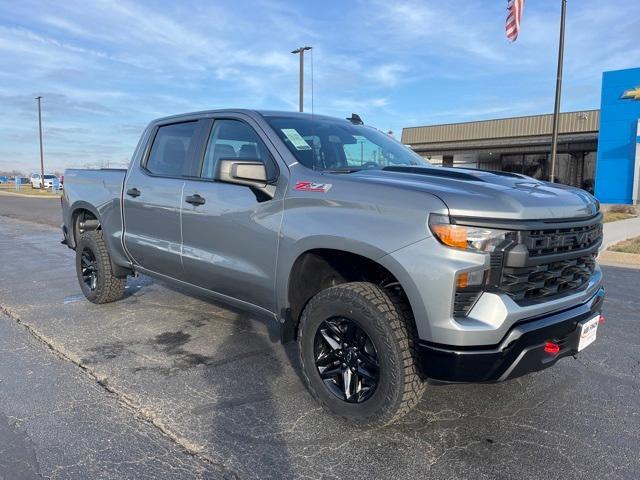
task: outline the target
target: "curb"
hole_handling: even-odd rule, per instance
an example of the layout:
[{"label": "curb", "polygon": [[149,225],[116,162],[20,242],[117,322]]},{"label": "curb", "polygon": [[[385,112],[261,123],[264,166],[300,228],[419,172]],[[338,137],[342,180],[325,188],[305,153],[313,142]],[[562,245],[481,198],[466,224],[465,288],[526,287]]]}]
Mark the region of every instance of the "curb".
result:
[{"label": "curb", "polygon": [[0,190],[0,195],[12,196],[26,198],[31,198],[48,199],[46,200],[55,199],[59,199],[60,195],[45,196],[35,195],[24,194],[20,193],[5,191]]},{"label": "curb", "polygon": [[[611,246],[621,242],[635,237],[640,236],[640,230],[636,231],[626,230],[624,238],[621,238],[604,243],[600,246],[599,253],[604,251],[611,247]],[[615,224],[619,222],[626,222],[630,220],[638,220],[639,217],[636,216],[628,219],[620,220],[614,222],[606,223],[604,225],[604,230],[607,227],[605,226]]]}]

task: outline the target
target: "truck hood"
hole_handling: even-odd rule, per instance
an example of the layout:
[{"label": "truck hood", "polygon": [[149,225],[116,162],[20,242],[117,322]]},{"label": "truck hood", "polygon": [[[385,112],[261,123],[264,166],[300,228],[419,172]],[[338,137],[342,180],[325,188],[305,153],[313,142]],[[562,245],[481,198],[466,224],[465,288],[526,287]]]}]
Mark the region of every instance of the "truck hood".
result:
[{"label": "truck hood", "polygon": [[553,219],[587,217],[596,214],[598,210],[598,201],[586,191],[573,187],[541,181],[522,175],[503,172],[492,172],[472,169],[431,167],[394,167],[377,170],[362,170],[349,175],[349,179],[377,184],[384,184],[401,188],[423,191],[438,197],[446,204],[452,216],[463,216],[502,219]]}]

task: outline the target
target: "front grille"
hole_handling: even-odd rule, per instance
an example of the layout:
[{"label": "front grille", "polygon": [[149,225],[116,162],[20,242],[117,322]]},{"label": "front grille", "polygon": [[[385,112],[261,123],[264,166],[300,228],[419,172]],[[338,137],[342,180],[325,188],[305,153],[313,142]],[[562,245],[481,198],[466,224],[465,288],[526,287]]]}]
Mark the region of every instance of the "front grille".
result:
[{"label": "front grille", "polygon": [[593,223],[595,224],[581,226],[555,229],[535,230],[523,232],[522,242],[526,245],[529,251],[529,257],[536,257],[560,253],[566,253],[590,248],[599,242],[602,236],[602,223]]},{"label": "front grille", "polygon": [[484,221],[470,218],[458,218],[452,223],[510,231],[503,242],[491,252],[488,273],[485,284],[477,290],[459,289],[455,292],[453,311],[455,317],[466,317],[473,308],[483,291],[495,293],[504,293],[522,306],[552,300],[584,289],[595,272],[597,251],[602,241],[602,215],[598,213],[589,218],[515,221],[489,220]]},{"label": "front grille", "polygon": [[576,258],[558,261],[552,263],[523,267],[503,267],[499,288],[518,303],[539,300],[561,295],[568,292],[578,290],[587,284],[595,269],[595,258],[597,254],[593,253]]}]

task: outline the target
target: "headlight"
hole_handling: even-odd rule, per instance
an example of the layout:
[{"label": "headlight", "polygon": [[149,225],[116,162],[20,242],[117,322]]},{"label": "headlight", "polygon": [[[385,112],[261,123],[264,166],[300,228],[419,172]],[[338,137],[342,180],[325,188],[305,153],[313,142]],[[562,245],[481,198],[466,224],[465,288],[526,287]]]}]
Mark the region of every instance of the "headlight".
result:
[{"label": "headlight", "polygon": [[434,235],[440,242],[449,247],[482,252],[491,252],[498,246],[515,234],[511,231],[461,225],[451,224],[448,216],[432,214],[429,219],[429,226]]}]

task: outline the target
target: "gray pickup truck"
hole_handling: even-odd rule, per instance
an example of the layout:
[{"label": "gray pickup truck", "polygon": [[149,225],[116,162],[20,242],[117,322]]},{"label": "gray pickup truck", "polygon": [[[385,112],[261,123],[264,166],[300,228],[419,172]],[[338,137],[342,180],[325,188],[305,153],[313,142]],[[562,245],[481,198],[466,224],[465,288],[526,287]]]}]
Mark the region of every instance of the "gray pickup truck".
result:
[{"label": "gray pickup truck", "polygon": [[345,120],[316,115],[264,111],[220,110],[174,116],[153,121],[143,133],[127,170],[66,170],[62,202],[64,243],[76,251],[76,270],[81,289],[90,302],[105,303],[122,298],[127,276],[141,273],[190,288],[279,323],[283,341],[298,340],[304,378],[312,395],[330,412],[363,425],[393,422],[417,404],[429,382],[499,382],[548,367],[564,356],[574,355],[595,340],[603,302],[602,274],[595,260],[602,236],[602,218],[597,200],[585,191],[510,173],[435,167],[389,136],[364,124],[356,114]]}]

